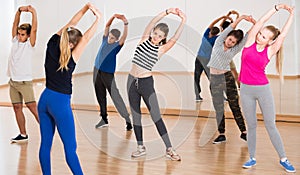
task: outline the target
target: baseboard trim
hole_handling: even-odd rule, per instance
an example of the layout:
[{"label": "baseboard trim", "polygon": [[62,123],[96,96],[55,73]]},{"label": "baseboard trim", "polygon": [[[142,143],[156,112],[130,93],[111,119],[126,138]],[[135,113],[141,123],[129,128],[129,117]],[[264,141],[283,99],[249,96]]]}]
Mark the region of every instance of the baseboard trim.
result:
[{"label": "baseboard trim", "polygon": [[[188,110],[168,109],[164,109],[160,111],[162,115],[169,115],[194,117],[203,117],[208,118],[211,112],[212,111],[206,110]],[[294,115],[276,114],[276,121],[279,122],[287,122],[300,123],[300,116],[298,115]],[[72,104],[72,108],[73,110],[90,111],[99,111],[99,107],[95,105],[77,104]],[[112,106],[108,106],[107,109],[108,112],[113,112],[117,113],[116,107]],[[12,104],[7,102],[0,102],[0,106],[5,107],[12,107]],[[234,119],[232,113],[230,112],[225,112],[226,119]],[[148,110],[146,107],[142,107],[141,110],[142,114],[149,114]],[[259,120],[263,120],[262,114],[261,113],[257,113],[257,119]],[[26,107],[25,104],[24,107]]]},{"label": "baseboard trim", "polygon": [[[198,117],[204,117],[208,118],[211,112],[212,111],[206,110],[187,110],[169,109],[165,109],[161,110],[161,112],[162,115],[172,115],[179,116]],[[290,115],[280,114],[276,114],[276,121],[279,122],[285,122],[300,123],[300,115]],[[72,106],[73,110],[82,110],[95,111],[99,111],[99,107],[94,105],[86,105],[82,104],[78,105],[73,104]],[[117,113],[117,111],[115,107],[113,106],[108,106],[107,108],[108,112],[113,112]],[[226,119],[234,119],[232,114],[231,112],[227,112],[225,113]],[[148,109],[145,107],[141,107],[141,110],[142,114],[149,114]],[[261,113],[257,113],[257,119],[259,120],[263,120],[263,117]]]}]

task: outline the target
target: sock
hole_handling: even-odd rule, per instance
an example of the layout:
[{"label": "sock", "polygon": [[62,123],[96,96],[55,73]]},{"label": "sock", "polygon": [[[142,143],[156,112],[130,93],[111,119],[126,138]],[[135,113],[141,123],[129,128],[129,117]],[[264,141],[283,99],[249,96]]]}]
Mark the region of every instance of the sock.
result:
[{"label": "sock", "polygon": [[283,158],[281,158],[281,162],[284,162],[288,159],[285,157]]}]

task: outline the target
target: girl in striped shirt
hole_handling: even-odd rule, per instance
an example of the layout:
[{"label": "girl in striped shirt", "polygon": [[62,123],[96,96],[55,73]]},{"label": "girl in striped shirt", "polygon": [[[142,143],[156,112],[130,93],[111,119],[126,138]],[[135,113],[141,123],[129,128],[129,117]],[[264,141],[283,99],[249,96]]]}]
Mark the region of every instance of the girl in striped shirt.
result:
[{"label": "girl in striped shirt", "polygon": [[[166,156],[172,160],[180,161],[181,160],[180,156],[176,153],[172,147],[166,127],[161,117],[160,110],[156,94],[154,88],[154,83],[152,75],[152,68],[161,57],[165,53],[175,45],[183,30],[186,19],[185,14],[177,8],[170,8],[162,12],[152,19],[145,29],[141,39],[135,51],[134,57],[132,61],[132,67],[128,79],[127,85],[129,101],[132,117],[133,115],[133,126],[138,146],[136,151],[132,153],[132,157],[138,157],[146,155],[146,149],[143,143],[143,135],[141,119],[141,111],[140,106],[142,97],[150,113],[152,119],[156,127],[166,146]],[[164,23],[157,24],[161,19],[170,14],[178,15],[181,19],[181,22],[174,35],[167,41],[166,37],[169,31],[168,25]]]}]

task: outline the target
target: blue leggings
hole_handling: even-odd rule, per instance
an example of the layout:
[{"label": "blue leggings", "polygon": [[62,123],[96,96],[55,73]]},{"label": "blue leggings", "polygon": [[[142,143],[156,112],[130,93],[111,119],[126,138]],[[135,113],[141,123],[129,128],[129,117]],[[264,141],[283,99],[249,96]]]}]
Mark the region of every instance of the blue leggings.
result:
[{"label": "blue leggings", "polygon": [[67,163],[71,170],[73,174],[79,175],[83,174],[78,157],[76,153],[77,144],[76,143],[75,128],[73,114],[71,109],[70,102],[71,95],[65,94],[60,93],[46,88],[43,92],[38,103],[38,110],[40,125],[41,143],[39,153],[39,157],[43,175],[51,175],[51,168],[50,155],[54,133],[55,133],[55,127],[57,127],[58,132],[62,141],[64,145],[64,150]]}]

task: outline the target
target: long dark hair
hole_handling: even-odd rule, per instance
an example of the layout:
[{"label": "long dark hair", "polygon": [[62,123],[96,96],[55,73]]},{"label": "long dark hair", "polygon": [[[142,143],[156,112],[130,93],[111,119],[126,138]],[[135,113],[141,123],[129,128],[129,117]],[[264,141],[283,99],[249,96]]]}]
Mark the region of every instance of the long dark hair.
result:
[{"label": "long dark hair", "polygon": [[[159,45],[163,45],[166,44],[167,40],[168,39],[166,39],[169,32],[169,28],[167,24],[165,23],[160,23],[156,25],[153,29],[153,31],[157,29],[162,30],[160,31],[164,32],[165,36],[165,38],[159,42]],[[151,41],[151,36],[149,38]]]},{"label": "long dark hair", "polygon": [[237,40],[237,41],[236,45],[240,43],[242,40],[244,36],[244,34],[242,30],[238,29],[237,30],[233,30],[228,33],[227,37],[230,36],[232,36],[236,38]]}]

